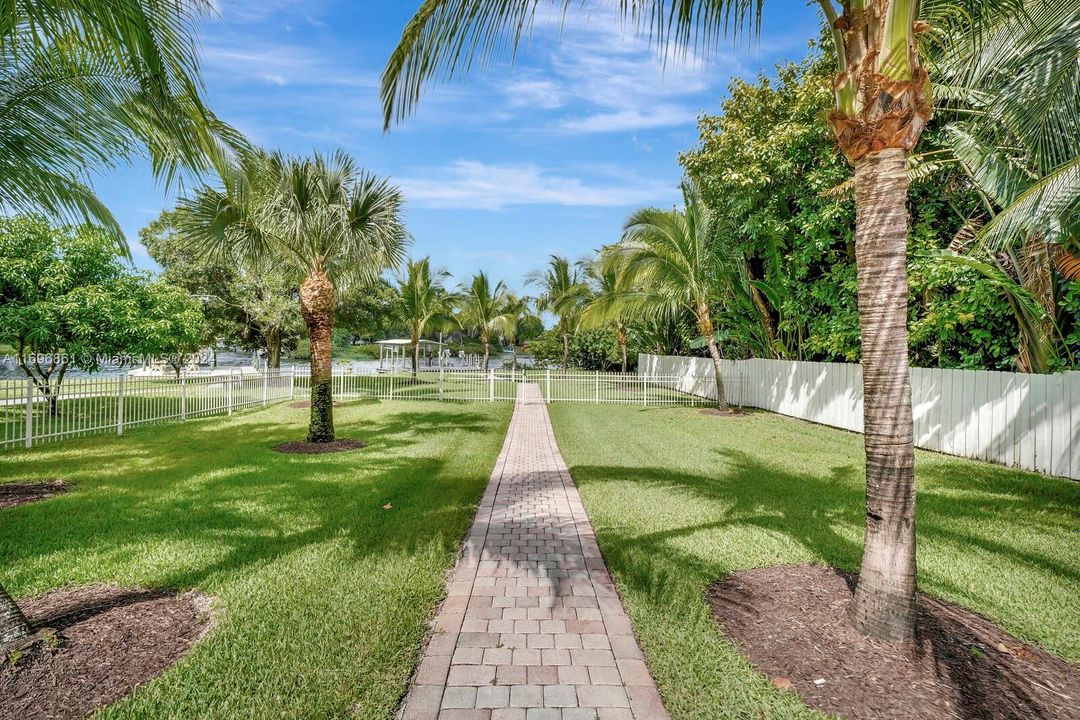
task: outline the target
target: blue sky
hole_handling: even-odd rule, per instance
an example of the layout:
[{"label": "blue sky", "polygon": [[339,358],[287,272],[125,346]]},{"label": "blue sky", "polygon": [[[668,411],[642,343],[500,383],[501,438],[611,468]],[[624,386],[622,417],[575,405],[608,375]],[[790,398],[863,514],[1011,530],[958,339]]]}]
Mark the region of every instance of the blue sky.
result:
[{"label": "blue sky", "polygon": [[[635,206],[674,204],[681,173],[675,155],[696,143],[696,116],[717,110],[732,76],[750,78],[784,60],[802,58],[819,25],[817,11],[800,0],[768,1],[759,40],[725,45],[703,57],[670,58],[628,28],[620,28],[599,1],[593,11],[572,10],[562,30],[550,15],[539,16],[530,41],[515,61],[476,70],[461,81],[430,87],[414,116],[383,133],[377,81],[386,59],[419,0],[218,0],[218,16],[201,23],[203,67],[211,108],[259,144],[295,153],[345,148],[367,169],[390,178],[403,189],[415,256],[429,255],[461,281],[480,268],[518,288],[524,274],[555,252],[575,258],[618,238],[622,221]],[[154,267],[137,241],[138,230],[174,201],[140,163],[96,178],[95,187],[126,229],[138,266]]]}]

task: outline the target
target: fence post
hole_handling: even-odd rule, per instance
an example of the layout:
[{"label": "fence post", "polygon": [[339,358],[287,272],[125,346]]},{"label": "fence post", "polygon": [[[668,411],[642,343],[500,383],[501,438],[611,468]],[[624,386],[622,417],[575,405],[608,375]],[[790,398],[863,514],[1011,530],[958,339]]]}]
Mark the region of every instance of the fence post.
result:
[{"label": "fence post", "polygon": [[545,397],[545,402],[550,404],[551,400],[551,373],[550,368],[546,368],[546,379],[545,384],[546,388]]},{"label": "fence post", "polygon": [[393,401],[394,391],[394,372],[392,367],[389,376],[389,399]]},{"label": "fence post", "polygon": [[648,405],[647,399],[648,377],[649,376],[642,374],[643,392],[643,407]]},{"label": "fence post", "polygon": [[494,401],[495,397],[494,383],[495,379],[495,373],[493,369],[489,369],[489,401]]},{"label": "fence post", "polygon": [[267,365],[263,372],[262,400],[262,404],[265,408],[268,402],[268,384],[270,368]]},{"label": "fence post", "polygon": [[600,375],[599,371],[596,371],[595,378],[595,403],[599,405],[600,399]]},{"label": "fence post", "polygon": [[25,447],[28,448],[32,447],[33,416],[33,392],[34,390],[32,378],[27,377],[27,390],[25,408]]},{"label": "fence post", "polygon": [[232,370],[230,369],[228,378],[227,389],[227,414],[230,415],[233,413],[233,393],[234,375]]},{"label": "fence post", "polygon": [[296,382],[294,366],[290,366],[288,376],[289,374],[289,399],[293,400],[295,396],[295,382]]},{"label": "fence post", "polygon": [[180,379],[180,413],[182,421],[186,421],[187,417],[186,398],[186,375],[182,373]]},{"label": "fence post", "polygon": [[124,395],[125,377],[122,373],[119,378],[117,408],[117,436],[122,435],[125,420],[124,417]]},{"label": "fence post", "polygon": [[445,371],[443,361],[440,354],[439,372],[438,393],[438,398],[440,401],[444,400],[444,389]]}]

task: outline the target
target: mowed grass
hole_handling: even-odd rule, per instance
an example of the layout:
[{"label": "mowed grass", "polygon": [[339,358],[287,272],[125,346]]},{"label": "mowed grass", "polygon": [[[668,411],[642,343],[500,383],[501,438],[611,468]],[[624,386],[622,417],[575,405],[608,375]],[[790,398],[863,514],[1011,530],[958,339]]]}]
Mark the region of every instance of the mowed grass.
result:
[{"label": "mowed grass", "polygon": [[[819,717],[788,692],[776,690],[744,660],[715,624],[702,596],[710,583],[740,569],[791,563],[820,563],[856,571],[862,555],[864,480],[862,436],[762,412],[739,418],[710,417],[691,410],[555,404],[549,407],[561,449],[584,499],[602,550],[622,594],[668,708],[674,718],[760,718]],[[917,517],[919,580],[921,590],[976,610],[1018,636],[1077,664],[1080,656],[1080,483],[919,451]]]},{"label": "mowed grass", "polygon": [[370,444],[364,450],[326,455],[281,455],[268,448],[304,436],[308,411],[280,406],[224,419],[158,426],[129,431],[123,438],[99,437],[0,454],[0,477],[5,481],[63,479],[74,485],[70,493],[44,502],[0,511],[0,580],[19,598],[62,586],[101,583],[200,589],[216,598],[217,627],[174,668],[99,715],[103,718],[386,718],[404,691],[427,625],[444,590],[444,572],[451,566],[497,456],[512,405],[396,402],[349,403],[334,410],[339,436],[360,438]]}]

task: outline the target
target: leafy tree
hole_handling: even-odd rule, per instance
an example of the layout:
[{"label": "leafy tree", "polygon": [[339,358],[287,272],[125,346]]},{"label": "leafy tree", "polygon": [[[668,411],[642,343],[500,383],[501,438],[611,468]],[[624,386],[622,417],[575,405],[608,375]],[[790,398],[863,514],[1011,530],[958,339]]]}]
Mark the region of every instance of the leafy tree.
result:
[{"label": "leafy tree", "polygon": [[118,223],[83,180],[89,172],[112,167],[118,158],[148,157],[157,176],[169,181],[183,169],[205,171],[211,158],[227,146],[242,147],[242,137],[210,113],[203,100],[195,33],[196,20],[212,7],[204,0],[59,0],[5,3],[0,19],[0,178],[0,207],[10,212],[43,212],[53,217],[96,222],[106,228],[123,253],[128,250]]},{"label": "leafy tree", "polygon": [[511,320],[507,314],[507,304],[509,293],[504,283],[500,280],[493,287],[485,272],[479,271],[472,279],[469,285],[458,292],[460,310],[458,320],[461,326],[478,331],[484,349],[482,366],[485,371],[489,370],[490,342],[492,335],[506,335],[511,324]]},{"label": "leafy tree", "polygon": [[201,300],[205,319],[203,344],[214,348],[220,340],[247,348],[265,347],[269,368],[279,368],[282,344],[293,340],[304,330],[296,302],[296,283],[290,275],[279,272],[274,267],[264,268],[249,262],[239,263],[203,253],[182,234],[177,232],[178,211],[164,212],[140,231],[140,240],[150,255],[163,269],[162,278]]},{"label": "leafy tree", "polygon": [[54,229],[41,217],[0,218],[0,339],[14,345],[18,366],[49,405],[50,413],[56,416],[62,383],[69,369],[97,371],[107,358],[164,357],[179,371],[187,357],[198,349],[202,318],[197,301],[178,288],[129,271],[116,253],[112,240],[104,230],[90,226]]},{"label": "leafy tree", "polygon": [[570,333],[574,330],[580,314],[589,296],[589,288],[580,275],[578,268],[574,266],[564,257],[552,255],[547,268],[530,272],[526,277],[526,285],[535,286],[541,291],[536,300],[536,308],[542,312],[550,312],[557,317],[559,331],[563,342],[562,367],[565,371],[569,365],[569,343]]},{"label": "leafy tree", "polygon": [[383,337],[393,328],[394,319],[394,307],[397,296],[394,288],[385,280],[381,278],[370,286],[345,289],[339,296],[336,312],[337,324],[354,335],[368,340]]},{"label": "leafy tree", "polygon": [[410,335],[413,377],[417,375],[419,367],[419,343],[425,334],[435,327],[448,325],[455,322],[453,313],[456,297],[445,289],[445,283],[450,277],[446,270],[432,270],[429,257],[409,261],[399,278],[397,288],[397,317],[405,326]]},{"label": "leafy tree", "polygon": [[256,152],[243,154],[235,165],[220,168],[222,187],[204,187],[180,202],[177,228],[194,246],[209,255],[268,268],[303,281],[299,285],[299,304],[311,347],[311,414],[307,441],[321,443],[334,441],[332,393],[332,338],[337,286],[373,285],[384,270],[399,263],[409,238],[400,215],[401,193],[383,180],[361,171],[347,154],[339,151],[328,157],[317,153],[311,158],[290,157],[279,153]]}]

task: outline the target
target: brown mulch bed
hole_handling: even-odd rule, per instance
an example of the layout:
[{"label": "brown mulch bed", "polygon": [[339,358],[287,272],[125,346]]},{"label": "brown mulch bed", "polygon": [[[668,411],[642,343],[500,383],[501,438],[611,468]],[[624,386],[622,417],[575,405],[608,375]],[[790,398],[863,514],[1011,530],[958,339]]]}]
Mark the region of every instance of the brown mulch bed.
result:
[{"label": "brown mulch bed", "polygon": [[128,589],[99,585],[54,591],[19,603],[34,627],[50,629],[38,632],[40,640],[24,648],[14,664],[10,652],[0,659],[0,719],[46,719],[81,718],[128,695],[136,686],[151,680],[179,660],[212,626],[208,597],[195,592],[180,594],[167,590]]},{"label": "brown mulch bed", "polygon": [[326,443],[319,443],[304,441],[291,441],[274,446],[270,449],[277,452],[292,454],[319,454],[340,452],[359,449],[366,447],[366,443],[356,439],[339,439]]},{"label": "brown mulch bed", "polygon": [[[291,408],[300,409],[311,409],[311,401],[299,401],[288,404],[287,407]],[[332,405],[335,407],[339,407],[343,404],[339,401],[333,401]]]},{"label": "brown mulch bed", "polygon": [[27,483],[6,483],[0,484],[0,509],[11,507],[46,499],[67,491],[67,484],[63,481],[58,480],[54,481]]},{"label": "brown mulch bed", "polygon": [[1080,669],[1004,632],[984,617],[958,606],[920,594],[918,602],[917,639],[914,649],[898,644],[871,640],[858,633],[847,621],[846,611],[854,585],[854,577],[826,567],[802,565],[766,567],[737,573],[711,587],[707,598],[724,631],[756,667],[780,687],[793,689],[808,706],[849,718],[927,718],[981,720],[1036,718],[1051,720],[1080,718]]},{"label": "brown mulch bed", "polygon": [[746,415],[746,413],[736,408],[730,408],[727,410],[722,410],[718,408],[700,408],[697,413],[707,415],[725,417],[741,417]]}]

